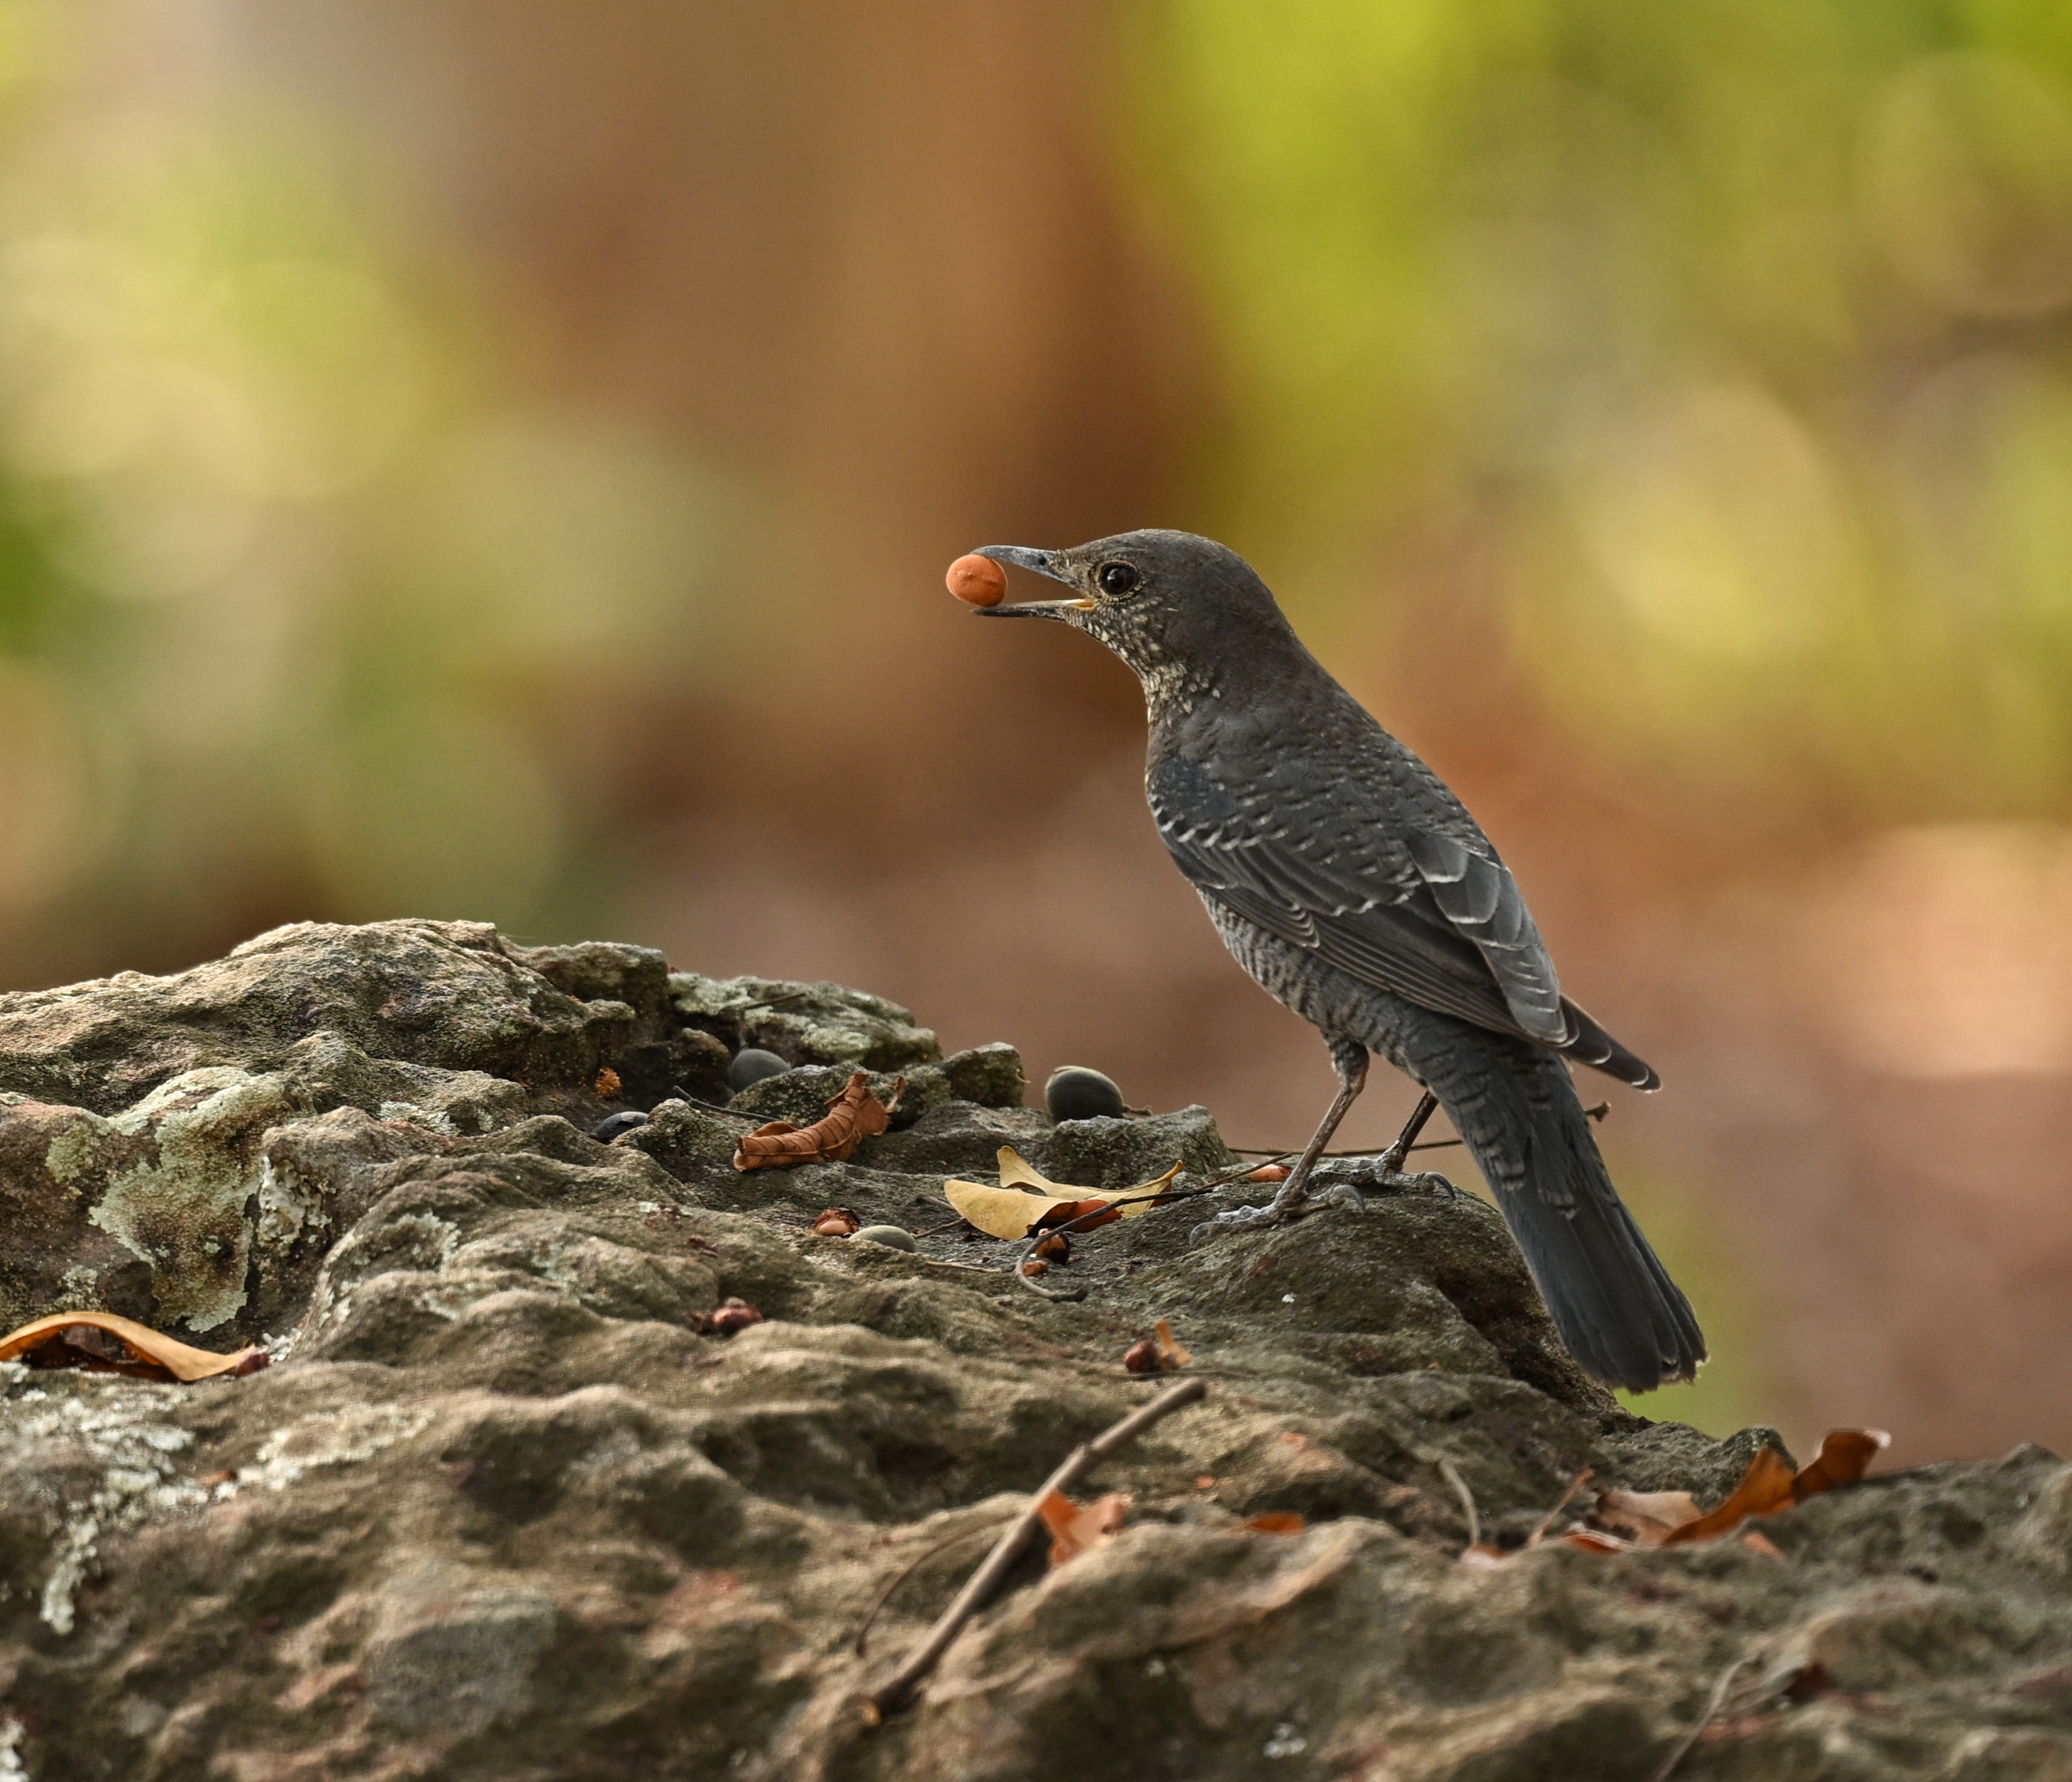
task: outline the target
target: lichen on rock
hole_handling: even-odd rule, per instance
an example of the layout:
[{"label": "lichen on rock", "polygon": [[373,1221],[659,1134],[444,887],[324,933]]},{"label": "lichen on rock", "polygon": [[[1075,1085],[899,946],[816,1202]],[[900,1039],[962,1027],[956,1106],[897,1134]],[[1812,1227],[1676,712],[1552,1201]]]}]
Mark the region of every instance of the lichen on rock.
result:
[{"label": "lichen on rock", "polygon": [[[1607,1557],[1525,1540],[1572,1480],[1721,1498],[1772,1431],[1718,1440],[1623,1412],[1562,1354],[1500,1219],[1468,1196],[1408,1193],[1194,1247],[1188,1230],[1244,1185],[1094,1233],[1059,1274],[1085,1300],[1040,1302],[1004,1272],[1015,1247],[957,1230],[940,1199],[944,1176],[986,1172],[1005,1143],[1059,1180],[1125,1187],[1181,1160],[1194,1185],[1231,1163],[1208,1110],[1053,1125],[1005,1045],[950,1055],[900,1007],[833,986],[676,973],[652,949],[598,943],[527,950],[480,924],[407,922],[283,928],[195,971],[0,998],[0,1316],[97,1307],[273,1350],[270,1370],[186,1387],[0,1365],[0,1776],[189,1778],[726,1776],[821,1781],[1301,1777],[1413,1782],[1647,1777],[1688,1730],[1729,1663],[1743,1680],[1680,1776],[2072,1775],[2072,1470],[2041,1450],[1876,1478],[1764,1524],[1781,1559],[1735,1542]],[[996,1529],[1065,1453],[1156,1391],[1120,1358],[1160,1317],[1177,1327],[1212,1391],[1102,1468],[1097,1484],[1134,1498],[1121,1536],[1054,1572],[1032,1560],[954,1645],[912,1709],[873,1731],[855,1704],[954,1592]],[[843,1164],[736,1173],[733,1142],[756,1118],[813,1115],[854,1069],[908,1088],[893,1127]],[[810,1233],[827,1205],[917,1234],[913,1251]],[[726,1102],[726,1061],[753,1044],[797,1066]],[[1491,1569],[1458,1563],[1467,1528],[1450,1469],[1508,1557]],[[729,1338],[697,1333],[730,1297],[764,1315]],[[1299,1513],[1299,1534],[1253,1532],[1246,1517]],[[650,1117],[600,1143],[598,1123],[629,1107]],[[895,1580],[862,1656],[856,1630]]]}]

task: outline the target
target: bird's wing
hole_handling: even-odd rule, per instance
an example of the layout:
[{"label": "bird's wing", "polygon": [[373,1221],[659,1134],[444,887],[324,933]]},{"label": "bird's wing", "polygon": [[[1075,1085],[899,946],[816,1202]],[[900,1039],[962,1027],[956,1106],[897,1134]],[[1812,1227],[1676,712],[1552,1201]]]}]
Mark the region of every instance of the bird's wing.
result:
[{"label": "bird's wing", "polygon": [[1156,766],[1148,788],[1155,821],[1177,865],[1196,885],[1263,928],[1353,975],[1420,1004],[1475,1023],[1564,1048],[1578,1037],[1553,966],[1510,872],[1491,850],[1417,823],[1383,786],[1345,780],[1318,786],[1310,776],[1276,767],[1234,792],[1199,765],[1172,756]]},{"label": "bird's wing", "polygon": [[1401,835],[1412,862],[1443,916],[1481,953],[1517,1024],[1532,1037],[1556,1046],[1565,1044],[1574,1034],[1565,1015],[1557,974],[1511,872],[1491,850],[1484,852],[1461,840],[1408,826]]}]

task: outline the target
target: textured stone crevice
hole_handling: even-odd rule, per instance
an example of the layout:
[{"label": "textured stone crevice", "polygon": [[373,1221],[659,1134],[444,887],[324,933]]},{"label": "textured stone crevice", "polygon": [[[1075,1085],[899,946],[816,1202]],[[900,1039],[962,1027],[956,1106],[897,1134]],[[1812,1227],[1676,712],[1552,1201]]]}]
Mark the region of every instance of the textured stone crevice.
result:
[{"label": "textured stone crevice", "polygon": [[[1031,1107],[1011,1048],[943,1056],[904,1009],[837,986],[699,977],[635,946],[522,949],[477,924],[283,928],[193,972],[0,998],[0,1318],[100,1306],[217,1346],[268,1341],[274,1367],[192,1387],[0,1367],[0,1739],[31,1778],[1313,1778],[1495,1782],[1648,1776],[1698,1712],[1719,1671],[1816,1679],[1793,1697],[1739,1697],[1680,1776],[2049,1778],[2072,1770],[2072,1470],[2039,1449],[1871,1480],[1766,1524],[1782,1560],[1737,1543],[1607,1559],[1551,1546],[1472,1570],[1450,1462],[1497,1541],[1516,1548],[1582,1467],[1603,1483],[1723,1496],[1769,1431],[1721,1441],[1626,1415],[1561,1354],[1500,1220],[1470,1197],[1415,1193],[1195,1248],[1196,1202],[1097,1233],[1066,1274],[1087,1299],[1044,1304],[1008,1281],[1009,1247],[946,1230],[942,1176],[986,1171],[1004,1143],[1061,1180],[1125,1186],[1181,1160],[1196,1181],[1230,1161],[1207,1110],[1057,1126]],[[1102,1470],[1135,1501],[1121,1538],[1056,1573],[1033,1559],[957,1643],[912,1711],[871,1733],[854,1701],[956,1590],[996,1524],[1070,1448],[1157,1390],[1119,1359],[1158,1317],[1172,1320],[1213,1391]],[[845,1164],[734,1172],[725,1065],[746,1044],[800,1066],[738,1098],[759,1118],[811,1118],[854,1069],[908,1082],[895,1127]],[[827,1204],[923,1233],[913,1253],[808,1232]],[[694,1321],[734,1296],[766,1315],[730,1341],[694,1334]],[[850,1642],[879,1588],[916,1560],[859,1660]],[[1276,1509],[1308,1519],[1298,1536],[1251,1533],[1241,1519]],[[606,1144],[591,1129],[626,1106],[651,1118]]]}]

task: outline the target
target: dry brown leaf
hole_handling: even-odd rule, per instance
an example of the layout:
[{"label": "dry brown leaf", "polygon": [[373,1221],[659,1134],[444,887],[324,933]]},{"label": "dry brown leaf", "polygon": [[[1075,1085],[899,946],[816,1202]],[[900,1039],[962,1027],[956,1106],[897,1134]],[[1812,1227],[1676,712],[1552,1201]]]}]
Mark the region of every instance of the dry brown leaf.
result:
[{"label": "dry brown leaf", "polygon": [[1798,1473],[1793,1483],[1793,1500],[1797,1502],[1861,1479],[1871,1461],[1891,1443],[1888,1433],[1876,1429],[1843,1428],[1828,1432],[1814,1460]]},{"label": "dry brown leaf", "polygon": [[999,1186],[952,1179],[945,1181],[944,1195],[953,1208],[971,1225],[995,1238],[1011,1240],[1025,1238],[1037,1230],[1089,1219],[1108,1209],[1110,1218],[1132,1218],[1159,1203],[1182,1166],[1179,1161],[1158,1178],[1131,1189],[1108,1191],[1054,1183],[1042,1176],[1011,1147],[1002,1147],[997,1155],[1001,1181]]},{"label": "dry brown leaf", "polygon": [[194,1348],[130,1320],[110,1313],[83,1311],[54,1314],[31,1321],[0,1338],[0,1362],[19,1358],[35,1367],[67,1367],[184,1383],[227,1375],[244,1376],[267,1366],[271,1358],[263,1349],[250,1346],[228,1354]]},{"label": "dry brown leaf", "polygon": [[1168,1321],[1161,1317],[1155,1322],[1155,1337],[1163,1369],[1170,1371],[1185,1366],[1193,1362],[1193,1357],[1172,1335]]},{"label": "dry brown leaf", "polygon": [[618,1099],[622,1094],[622,1082],[618,1073],[610,1065],[600,1067],[594,1081],[594,1091],[601,1099],[609,1100]]},{"label": "dry brown leaf", "polygon": [[[1886,1432],[1845,1428],[1828,1432],[1814,1462],[1795,1473],[1779,1451],[1768,1448],[1757,1452],[1731,1496],[1710,1511],[1699,1512],[1689,1493],[1676,1492],[1637,1493],[1609,1491],[1599,1498],[1595,1519],[1640,1548],[1689,1544],[1726,1536],[1752,1517],[1770,1515],[1862,1478],[1870,1462],[1890,1441]],[[1751,1533],[1746,1544],[1763,1540],[1763,1549],[1775,1549],[1762,1536]]]},{"label": "dry brown leaf", "polygon": [[1751,1516],[1769,1514],[1791,1503],[1794,1473],[1784,1456],[1776,1449],[1765,1447],[1754,1457],[1734,1492],[1721,1505],[1672,1531],[1660,1544],[1680,1545],[1710,1539],[1730,1532]]},{"label": "dry brown leaf", "polygon": [[1622,1538],[1606,1532],[1585,1528],[1570,1530],[1558,1538],[1562,1543],[1583,1550],[1602,1554],[1618,1553],[1637,1550],[1634,1544]]},{"label": "dry brown leaf", "polygon": [[1087,1506],[1079,1506],[1060,1492],[1053,1490],[1039,1504],[1039,1515],[1051,1538],[1049,1565],[1053,1569],[1110,1540],[1123,1526],[1129,1499],[1122,1494],[1108,1493]]},{"label": "dry brown leaf", "polygon": [[1609,1490],[1598,1498],[1594,1519],[1602,1526],[1644,1548],[1661,1545],[1678,1528],[1698,1519],[1702,1513],[1691,1495],[1683,1491],[1644,1493]]},{"label": "dry brown leaf", "polygon": [[733,1167],[742,1172],[764,1167],[792,1167],[809,1162],[845,1161],[853,1156],[864,1139],[881,1134],[888,1129],[891,1107],[896,1106],[904,1086],[904,1077],[896,1081],[891,1105],[880,1102],[871,1091],[866,1073],[854,1073],[839,1094],[827,1104],[829,1111],[821,1119],[803,1129],[784,1121],[768,1123],[739,1137]]},{"label": "dry brown leaf", "polygon": [[1760,1531],[1750,1530],[1740,1536],[1740,1544],[1750,1550],[1767,1557],[1783,1561],[1787,1558],[1783,1551]]},{"label": "dry brown leaf", "polygon": [[1295,1535],[1303,1532],[1306,1526],[1305,1518],[1299,1513],[1287,1511],[1268,1511],[1256,1514],[1243,1519],[1243,1527],[1251,1532],[1278,1535]]}]

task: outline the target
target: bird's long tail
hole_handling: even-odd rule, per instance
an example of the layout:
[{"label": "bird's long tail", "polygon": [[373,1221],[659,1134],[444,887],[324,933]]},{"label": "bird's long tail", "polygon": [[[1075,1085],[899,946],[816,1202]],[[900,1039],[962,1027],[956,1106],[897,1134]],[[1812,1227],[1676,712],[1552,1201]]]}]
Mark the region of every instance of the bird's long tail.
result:
[{"label": "bird's long tail", "polygon": [[1507,1069],[1491,1069],[1486,1057],[1450,1081],[1428,1080],[1489,1181],[1563,1342],[1586,1371],[1606,1383],[1638,1391],[1692,1378],[1707,1350],[1690,1306],[1647,1242],[1611,1182],[1567,1069],[1552,1053],[1520,1044],[1521,1056]]}]

